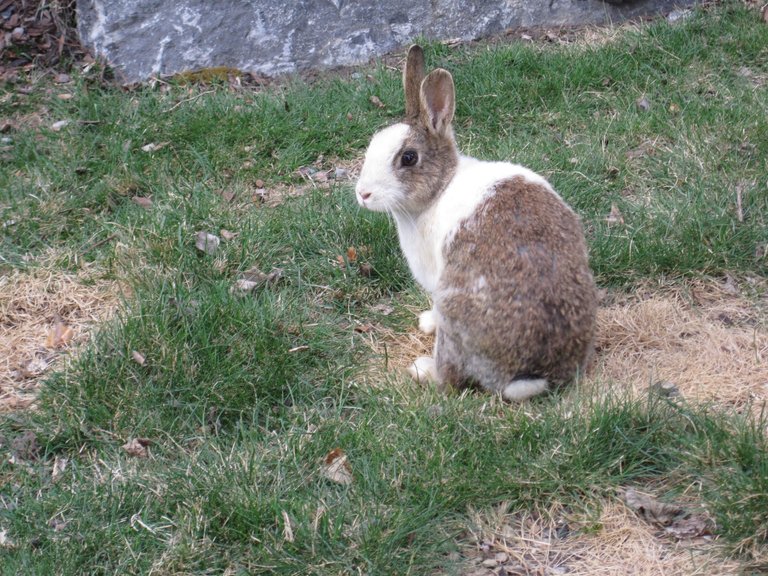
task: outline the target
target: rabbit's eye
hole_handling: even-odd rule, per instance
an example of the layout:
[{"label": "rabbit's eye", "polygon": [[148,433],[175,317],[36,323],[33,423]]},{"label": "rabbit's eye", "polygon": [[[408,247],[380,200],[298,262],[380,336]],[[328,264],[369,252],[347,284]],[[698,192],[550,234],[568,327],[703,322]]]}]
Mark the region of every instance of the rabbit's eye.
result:
[{"label": "rabbit's eye", "polygon": [[418,161],[418,153],[414,150],[407,150],[403,152],[401,158],[401,162],[402,166],[409,167],[414,166]]}]

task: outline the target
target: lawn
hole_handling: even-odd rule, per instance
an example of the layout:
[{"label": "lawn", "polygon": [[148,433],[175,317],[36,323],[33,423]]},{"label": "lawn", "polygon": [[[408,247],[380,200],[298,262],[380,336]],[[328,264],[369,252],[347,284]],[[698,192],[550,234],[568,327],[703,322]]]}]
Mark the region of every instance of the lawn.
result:
[{"label": "lawn", "polygon": [[359,210],[352,189],[363,152],[373,131],[403,116],[399,60],[308,80],[292,77],[257,87],[226,78],[166,78],[125,89],[113,84],[98,64],[77,67],[67,79],[32,69],[0,88],[0,227],[0,568],[3,574],[596,574],[757,574],[768,570],[768,449],[765,407],[768,385],[768,29],[756,10],[736,1],[699,8],[686,18],[520,39],[519,35],[473,45],[425,44],[427,66],[449,68],[457,86],[456,134],[463,152],[487,159],[510,159],[544,174],[582,217],[602,297],[596,366],[584,383],[520,406],[481,393],[443,394],[409,381],[400,369],[431,342],[415,331],[415,314],[430,304],[411,278],[388,216]]}]

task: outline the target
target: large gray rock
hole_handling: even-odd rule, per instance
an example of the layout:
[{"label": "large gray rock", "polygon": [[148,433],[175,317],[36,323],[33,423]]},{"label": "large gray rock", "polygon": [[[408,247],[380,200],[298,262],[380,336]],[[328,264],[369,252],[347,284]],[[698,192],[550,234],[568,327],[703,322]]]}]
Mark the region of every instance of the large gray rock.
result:
[{"label": "large gray rock", "polygon": [[470,40],[496,34],[511,28],[576,24],[601,24],[658,12],[669,11],[678,6],[694,4],[697,0],[485,0],[301,0],[77,0],[78,25],[81,41],[97,55],[106,59],[127,82],[142,80],[154,75],[167,75],[190,70],[221,66],[271,76],[309,69],[320,69],[363,63],[376,56],[400,49],[418,37]]}]

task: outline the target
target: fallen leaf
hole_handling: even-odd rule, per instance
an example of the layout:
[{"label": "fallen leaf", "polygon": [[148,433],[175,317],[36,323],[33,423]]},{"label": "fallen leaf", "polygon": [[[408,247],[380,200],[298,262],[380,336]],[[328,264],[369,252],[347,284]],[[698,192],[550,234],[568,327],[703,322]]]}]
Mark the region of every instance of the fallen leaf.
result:
[{"label": "fallen leaf", "polygon": [[223,190],[218,192],[218,195],[220,195],[224,201],[230,203],[234,200],[236,196],[235,193],[229,190]]},{"label": "fallen leaf", "polygon": [[71,78],[68,74],[64,73],[58,73],[54,78],[54,82],[58,84],[65,84],[70,82]]},{"label": "fallen leaf", "polygon": [[290,542],[294,542],[294,535],[290,519],[286,511],[282,510],[282,515],[284,523],[283,530],[283,536],[286,541]]},{"label": "fallen leaf", "polygon": [[373,269],[371,265],[367,263],[361,263],[363,264],[359,264],[358,269],[359,274],[364,277],[368,278],[369,276],[370,278],[373,273]]},{"label": "fallen leaf", "polygon": [[56,349],[66,346],[71,340],[74,335],[74,332],[72,328],[63,323],[62,319],[57,319],[47,335],[45,347],[49,349]]},{"label": "fallen leaf", "polygon": [[142,366],[146,366],[146,360],[145,356],[141,353],[135,350],[133,350],[131,354],[132,355],[132,359],[138,364]]},{"label": "fallen leaf", "polygon": [[140,438],[134,438],[125,443],[122,447],[129,456],[145,458],[149,455],[148,447],[151,443],[148,439]]},{"label": "fallen leaf", "polygon": [[255,267],[241,274],[240,278],[237,279],[231,290],[233,292],[240,292],[242,293],[251,292],[260,287],[272,285],[278,282],[283,277],[284,271],[280,268],[273,268],[269,273],[265,273]]},{"label": "fallen leaf", "polygon": [[0,531],[0,548],[11,549],[15,548],[15,544],[12,540],[8,535],[8,532],[5,528]]},{"label": "fallen leaf", "polygon": [[257,189],[263,189],[265,186],[265,184],[263,180],[261,179],[257,179],[254,184]]},{"label": "fallen leaf", "polygon": [[54,518],[49,521],[48,526],[54,530],[54,532],[60,532],[64,530],[67,526],[69,522],[61,518]]},{"label": "fallen leaf", "polygon": [[374,330],[374,326],[371,324],[361,324],[354,327],[354,331],[358,333],[368,333]]},{"label": "fallen leaf", "polygon": [[665,528],[665,532],[679,540],[689,538],[694,538],[713,534],[714,529],[714,525],[712,521],[702,514],[691,514],[678,519],[671,525]]},{"label": "fallen leaf", "polygon": [[651,385],[649,388],[650,391],[655,393],[660,396],[663,397],[671,398],[680,396],[680,392],[678,387],[674,383],[666,381],[660,381]]},{"label": "fallen leaf", "polygon": [[70,124],[70,120],[61,120],[56,122],[55,122],[51,125],[51,129],[56,132],[60,131],[61,130]]},{"label": "fallen leaf", "polygon": [[265,203],[267,198],[269,194],[267,190],[263,188],[256,188],[252,194],[252,200],[256,203]]},{"label": "fallen leaf", "polygon": [[377,95],[372,95],[369,100],[375,106],[381,109],[387,108],[386,107],[386,106]]},{"label": "fallen leaf", "polygon": [[10,447],[13,457],[17,460],[25,460],[29,461],[38,459],[41,448],[35,433],[31,431],[26,431],[12,440]]},{"label": "fallen leaf", "polygon": [[334,173],[334,178],[337,180],[344,180],[349,179],[349,172],[350,171],[345,168],[339,167],[336,167]]},{"label": "fallen leaf", "polygon": [[381,303],[376,305],[371,308],[371,310],[380,314],[387,316],[394,312],[394,307],[390,305]]},{"label": "fallen leaf", "polygon": [[654,145],[650,142],[646,141],[639,146],[633,149],[626,152],[626,157],[630,160],[650,155],[654,152]]},{"label": "fallen leaf", "polygon": [[69,460],[68,458],[56,456],[54,462],[51,475],[51,481],[55,483],[59,480],[65,471],[67,467]]},{"label": "fallen leaf", "polygon": [[609,225],[620,224],[624,224],[624,219],[616,203],[612,203],[611,208],[609,215],[604,218],[605,222]]},{"label": "fallen leaf", "polygon": [[51,363],[51,359],[41,356],[37,356],[19,368],[18,375],[23,378],[33,378],[38,376],[47,370]]},{"label": "fallen leaf", "polygon": [[153,203],[151,197],[132,196],[131,201],[145,209],[150,209]]},{"label": "fallen leaf", "polygon": [[676,518],[684,514],[684,510],[680,507],[675,505],[663,503],[654,498],[640,493],[632,488],[628,488],[625,492],[624,497],[626,504],[643,519],[650,523],[663,527],[669,526],[674,522]]},{"label": "fallen leaf", "polygon": [[726,274],[725,281],[723,285],[723,289],[728,293],[732,295],[740,295],[740,290],[737,282],[730,274]]},{"label": "fallen leaf", "polygon": [[670,103],[670,104],[668,109],[671,114],[676,114],[680,112],[680,108],[678,104],[674,103]]},{"label": "fallen leaf", "polygon": [[235,281],[235,282],[231,290],[233,292],[241,292],[243,293],[250,292],[256,289],[261,283],[245,279],[239,279]]},{"label": "fallen leaf", "polygon": [[641,111],[646,112],[650,111],[651,106],[649,100],[644,96],[636,100],[636,104],[637,108]]},{"label": "fallen leaf", "polygon": [[344,485],[350,485],[353,480],[351,467],[349,463],[346,455],[340,448],[336,448],[327,454],[323,461],[321,471],[324,477],[336,483]]},{"label": "fallen leaf", "polygon": [[357,260],[357,251],[355,247],[349,247],[347,250],[347,260],[351,263],[355,263]]},{"label": "fallen leaf", "polygon": [[214,255],[218,250],[220,243],[220,238],[213,234],[203,231],[197,233],[195,245],[198,250],[209,255]]},{"label": "fallen leaf", "polygon": [[158,151],[167,146],[171,142],[162,142],[160,143],[150,143],[143,146],[141,148],[142,151],[149,153]]},{"label": "fallen leaf", "polygon": [[237,237],[238,234],[225,229],[221,229],[220,232],[220,236],[226,241],[230,241]]},{"label": "fallen leaf", "polygon": [[73,98],[73,95],[69,93],[62,93],[57,95],[57,98],[64,101],[69,100]]}]

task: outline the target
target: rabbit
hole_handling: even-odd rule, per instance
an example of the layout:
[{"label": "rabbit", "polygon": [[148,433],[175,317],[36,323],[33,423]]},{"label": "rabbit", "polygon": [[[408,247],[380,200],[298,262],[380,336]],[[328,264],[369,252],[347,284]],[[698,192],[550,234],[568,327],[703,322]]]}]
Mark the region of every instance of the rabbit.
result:
[{"label": "rabbit", "polygon": [[408,371],[416,380],[453,388],[480,387],[501,395],[506,401],[522,401],[564,385],[583,373],[593,350],[598,294],[588,260],[587,248],[580,219],[543,177],[522,166],[506,162],[489,162],[462,155],[458,150],[452,127],[455,105],[454,80],[449,72],[439,68],[425,76],[423,49],[415,44],[408,53],[403,74],[406,119],[375,133],[367,149],[355,190],[357,203],[365,209],[390,213],[396,224],[400,246],[415,280],[431,295],[432,309],[419,315],[419,327],[426,332],[435,332],[434,356],[417,358]]}]

